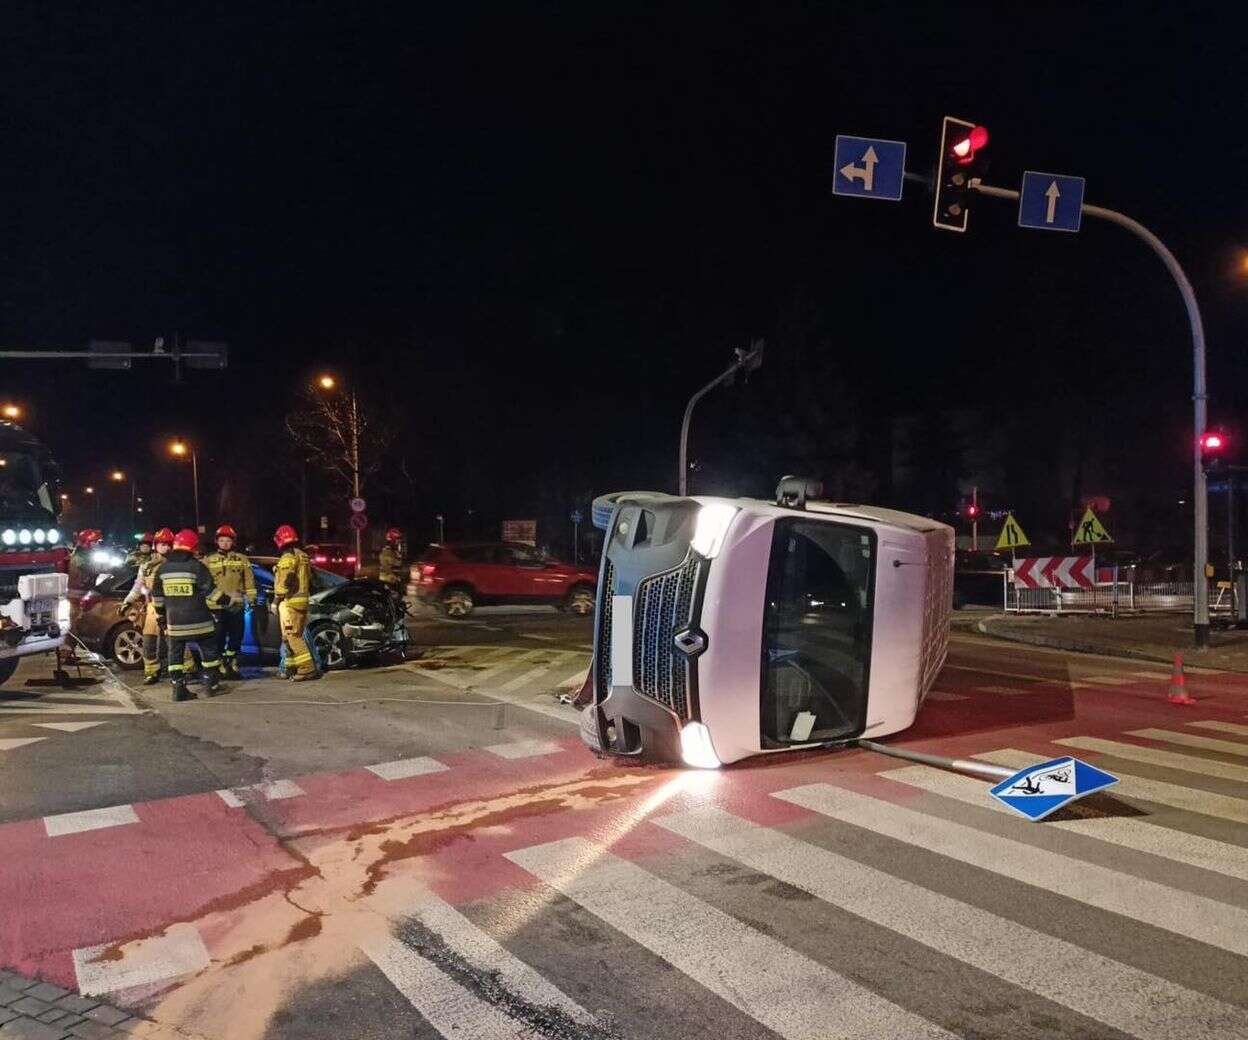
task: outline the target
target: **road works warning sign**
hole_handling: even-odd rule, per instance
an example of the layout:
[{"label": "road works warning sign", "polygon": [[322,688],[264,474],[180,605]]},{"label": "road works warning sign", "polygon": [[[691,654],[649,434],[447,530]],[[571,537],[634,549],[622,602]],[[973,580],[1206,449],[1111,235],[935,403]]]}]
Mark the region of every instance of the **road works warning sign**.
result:
[{"label": "road works warning sign", "polygon": [[1089,506],[1075,531],[1074,544],[1092,544],[1112,542],[1112,538],[1107,530]]}]

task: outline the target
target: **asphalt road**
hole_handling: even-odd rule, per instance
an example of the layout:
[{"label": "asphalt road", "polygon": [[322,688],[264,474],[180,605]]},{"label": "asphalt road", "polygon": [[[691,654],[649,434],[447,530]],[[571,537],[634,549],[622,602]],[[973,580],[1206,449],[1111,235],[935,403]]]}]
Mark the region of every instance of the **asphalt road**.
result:
[{"label": "asphalt road", "polygon": [[1073,753],[1121,777],[1120,784],[1034,825],[991,801],[982,782],[858,750],[779,757],[709,773],[600,763],[578,745],[574,710],[558,702],[588,664],[589,623],[551,613],[497,612],[454,624],[426,618],[415,627],[422,658],[399,667],[336,674],[312,685],[253,678],[219,699],[176,705],[107,677],[70,693],[25,683],[45,677],[24,665],[0,705],[0,965],[106,997],[180,1035],[210,1038],[552,1037],[585,1038],[1248,1037],[1248,690],[1242,676],[1188,671],[1194,707],[1166,704],[1166,668],[999,643],[971,633],[959,619],[948,664],[914,728],[889,743],[1014,765]]}]

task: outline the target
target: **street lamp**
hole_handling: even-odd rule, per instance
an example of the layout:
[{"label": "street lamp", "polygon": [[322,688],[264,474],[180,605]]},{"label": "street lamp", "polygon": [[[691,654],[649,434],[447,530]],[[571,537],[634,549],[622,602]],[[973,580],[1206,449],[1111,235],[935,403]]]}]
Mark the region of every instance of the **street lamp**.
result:
[{"label": "street lamp", "polygon": [[690,425],[694,409],[699,400],[714,388],[732,379],[738,371],[752,372],[758,369],[762,364],[764,343],[761,339],[752,343],[750,348],[736,348],[734,361],[726,370],[694,394],[688,402],[684,415],[680,437],[679,456],[680,471],[678,485],[679,494],[684,497],[687,493],[688,477],[687,445]]},{"label": "street lamp", "polygon": [[[136,503],[136,485],[134,479],[130,479],[130,526],[133,527],[135,523]],[[127,479],[125,473],[120,470],[113,470],[110,475],[110,479],[115,482],[122,483]]]},{"label": "street lamp", "polygon": [[170,455],[180,459],[189,456],[192,463],[193,484],[195,523],[197,532],[202,533],[203,529],[200,520],[200,511],[197,454],[195,447],[180,439],[176,439],[169,444]]},{"label": "street lamp", "polygon": [[[357,402],[354,388],[350,393],[349,405],[350,411],[350,460],[353,484],[353,498],[357,499],[361,498],[359,448],[359,428]],[[335,391],[338,384],[336,379],[332,374],[324,373],[317,380],[318,387],[327,392]],[[358,566],[363,567],[362,544],[362,530],[353,524],[355,539],[355,553]]]},{"label": "street lamp", "polygon": [[0,409],[0,413],[6,419],[15,421],[21,418],[22,414],[22,410],[20,406],[12,403],[6,403]]}]

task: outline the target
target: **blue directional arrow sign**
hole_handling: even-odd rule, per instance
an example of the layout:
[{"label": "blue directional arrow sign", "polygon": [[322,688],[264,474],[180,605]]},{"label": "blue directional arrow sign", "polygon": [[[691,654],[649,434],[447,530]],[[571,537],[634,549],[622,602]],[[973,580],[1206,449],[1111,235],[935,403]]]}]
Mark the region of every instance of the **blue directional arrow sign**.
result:
[{"label": "blue directional arrow sign", "polygon": [[1076,759],[1067,757],[1052,760],[1025,768],[992,788],[989,793],[1010,808],[1033,821],[1038,821],[1060,808],[1089,794],[1117,783],[1119,778]]},{"label": "blue directional arrow sign", "polygon": [[838,135],[835,141],[834,175],[833,194],[897,201],[901,199],[905,167],[906,146],[904,142]]},{"label": "blue directional arrow sign", "polygon": [[1020,226],[1038,229],[1076,232],[1080,230],[1085,183],[1085,178],[1031,171],[1025,171],[1021,190],[1018,222]]}]

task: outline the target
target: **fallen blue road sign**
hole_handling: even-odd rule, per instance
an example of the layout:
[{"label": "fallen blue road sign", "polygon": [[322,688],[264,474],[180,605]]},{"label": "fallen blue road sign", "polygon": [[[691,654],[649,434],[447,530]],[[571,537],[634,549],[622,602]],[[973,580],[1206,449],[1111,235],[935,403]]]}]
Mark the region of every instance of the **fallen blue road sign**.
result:
[{"label": "fallen blue road sign", "polygon": [[838,135],[835,141],[833,194],[897,201],[901,199],[905,168],[906,144],[903,142]]},{"label": "fallen blue road sign", "polygon": [[1076,232],[1080,229],[1085,185],[1085,178],[1032,171],[1025,171],[1021,188],[1018,222],[1020,226],[1038,229]]},{"label": "fallen blue road sign", "polygon": [[1077,759],[1067,757],[1053,760],[1028,767],[990,789],[990,794],[1010,808],[1033,821],[1038,821],[1066,805],[1096,791],[1106,788],[1118,782],[1118,778]]}]

